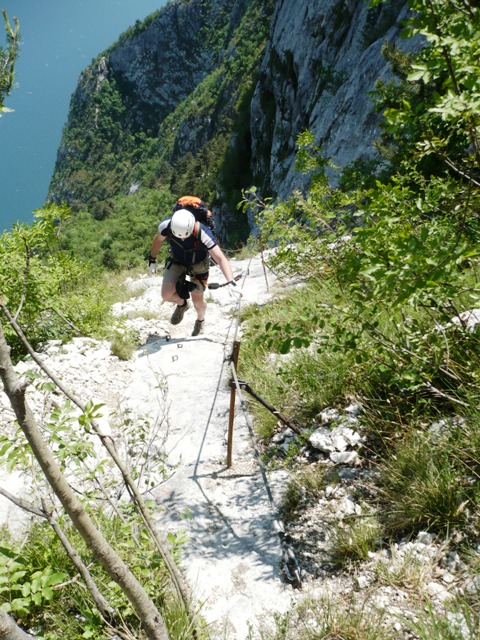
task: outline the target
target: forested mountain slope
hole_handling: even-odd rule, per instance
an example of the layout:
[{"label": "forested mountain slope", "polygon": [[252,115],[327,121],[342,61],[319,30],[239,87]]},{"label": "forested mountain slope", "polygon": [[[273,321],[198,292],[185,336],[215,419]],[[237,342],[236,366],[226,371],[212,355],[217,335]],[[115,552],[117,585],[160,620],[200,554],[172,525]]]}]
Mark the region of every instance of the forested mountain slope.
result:
[{"label": "forested mountain slope", "polygon": [[358,159],[368,161],[377,156],[372,146],[377,134],[378,119],[368,94],[378,77],[391,73],[381,51],[384,41],[397,42],[405,3],[399,0],[371,10],[367,3],[341,0],[288,0],[177,0],[128,31],[84,71],[73,94],[48,198],[72,205],[75,210],[88,209],[98,221],[110,216],[113,197],[151,188],[169,188],[173,193],[196,192],[219,210],[221,236],[231,244],[248,236],[249,228],[235,212],[242,189],[256,183],[266,195],[285,196],[306,180],[294,172],[296,137],[307,128],[315,134],[315,140],[340,168]]},{"label": "forested mountain slope", "polygon": [[273,5],[272,0],[217,0],[185,2],[174,2],[122,36],[117,44],[99,56],[82,75],[72,98],[68,122],[65,128],[50,192],[51,200],[68,202],[76,209],[97,204],[96,217],[100,219],[108,214],[108,206],[99,205],[114,196],[135,191],[140,184],[143,188],[170,187],[175,192],[198,190],[209,201],[214,198],[219,181],[237,188],[250,184],[250,175],[242,176],[249,169],[249,104],[254,86],[255,69],[259,65]]}]

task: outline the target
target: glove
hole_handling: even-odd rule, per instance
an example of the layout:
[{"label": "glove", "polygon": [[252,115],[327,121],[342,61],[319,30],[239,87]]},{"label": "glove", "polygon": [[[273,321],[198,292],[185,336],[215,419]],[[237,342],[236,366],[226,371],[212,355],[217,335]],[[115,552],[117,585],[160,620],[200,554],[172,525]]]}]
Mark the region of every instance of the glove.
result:
[{"label": "glove", "polygon": [[157,267],[156,258],[153,258],[150,254],[148,257],[148,263],[149,269],[152,274],[155,274],[157,269]]},{"label": "glove", "polygon": [[237,286],[236,282],[233,280],[231,281],[229,281],[228,284],[235,286]]}]

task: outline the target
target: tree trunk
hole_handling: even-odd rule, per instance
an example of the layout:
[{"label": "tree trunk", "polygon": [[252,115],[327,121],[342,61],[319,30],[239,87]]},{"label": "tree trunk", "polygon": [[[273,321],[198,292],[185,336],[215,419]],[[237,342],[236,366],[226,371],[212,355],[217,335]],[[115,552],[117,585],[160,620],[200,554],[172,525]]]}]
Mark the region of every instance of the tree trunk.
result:
[{"label": "tree trunk", "polygon": [[12,618],[11,618],[2,610],[0,610],[0,640],[41,640],[34,636],[33,636],[25,632],[18,627]]},{"label": "tree trunk", "polygon": [[74,525],[97,560],[105,569],[110,576],[121,588],[135,609],[149,640],[168,640],[168,632],[160,613],[148,595],[127,566],[96,528],[76,495],[61,472],[51,452],[44,441],[31,410],[25,400],[26,385],[19,382],[10,359],[10,353],[0,322],[0,375],[8,398],[35,457],[53,490],[71,519]]}]

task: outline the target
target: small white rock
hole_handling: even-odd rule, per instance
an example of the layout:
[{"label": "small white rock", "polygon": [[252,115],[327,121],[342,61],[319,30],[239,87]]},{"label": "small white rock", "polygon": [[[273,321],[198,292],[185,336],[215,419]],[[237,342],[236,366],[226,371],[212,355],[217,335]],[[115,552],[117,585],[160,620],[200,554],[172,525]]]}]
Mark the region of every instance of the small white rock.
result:
[{"label": "small white rock", "polygon": [[341,417],[339,411],[333,408],[329,407],[320,412],[317,417],[321,424],[327,424]]},{"label": "small white rock", "polygon": [[452,594],[442,585],[434,581],[430,581],[427,585],[427,591],[430,596],[439,600],[442,602],[452,598]]},{"label": "small white rock", "polygon": [[366,589],[370,585],[370,581],[366,576],[362,575],[361,575],[357,577],[356,581],[359,589]]},{"label": "small white rock", "polygon": [[330,452],[330,460],[336,464],[353,464],[357,462],[359,457],[357,452],[353,451],[346,451],[342,452]]},{"label": "small white rock", "polygon": [[309,437],[309,441],[312,446],[316,449],[327,453],[335,450],[335,446],[333,444],[331,436],[331,432],[327,429],[320,427],[313,432]]}]

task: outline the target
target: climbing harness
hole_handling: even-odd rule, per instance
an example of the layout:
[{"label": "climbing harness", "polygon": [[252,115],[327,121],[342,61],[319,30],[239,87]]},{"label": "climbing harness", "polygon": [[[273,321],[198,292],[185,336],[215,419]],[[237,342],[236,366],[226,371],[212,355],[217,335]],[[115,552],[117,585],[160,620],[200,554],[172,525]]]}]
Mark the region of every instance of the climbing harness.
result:
[{"label": "climbing harness", "polygon": [[[195,222],[193,229],[194,244],[193,248],[189,249],[184,248],[180,241],[178,240],[185,239],[174,235],[172,231],[171,221],[166,228],[166,236],[170,241],[175,243],[178,246],[182,248],[185,253],[193,253],[198,247],[200,241],[201,231],[201,227],[199,223]],[[192,234],[190,233],[185,237],[188,237]]]},{"label": "climbing harness", "polygon": [[188,300],[190,297],[190,292],[196,289],[197,285],[191,280],[187,280],[185,272],[178,280],[175,285],[175,289],[177,294],[181,299]]},{"label": "climbing harness", "polygon": [[[201,285],[205,291],[206,288],[214,290],[227,286],[232,282],[236,283],[242,278],[248,275],[248,269],[245,271],[237,275],[230,281],[221,284],[219,283],[211,283],[207,284],[208,273],[204,274],[195,274],[191,269],[187,267],[185,272],[181,276],[175,285],[176,291],[179,297],[185,300],[190,299],[190,292],[197,288],[197,283]],[[168,265],[175,263],[172,259],[168,259]]]}]

